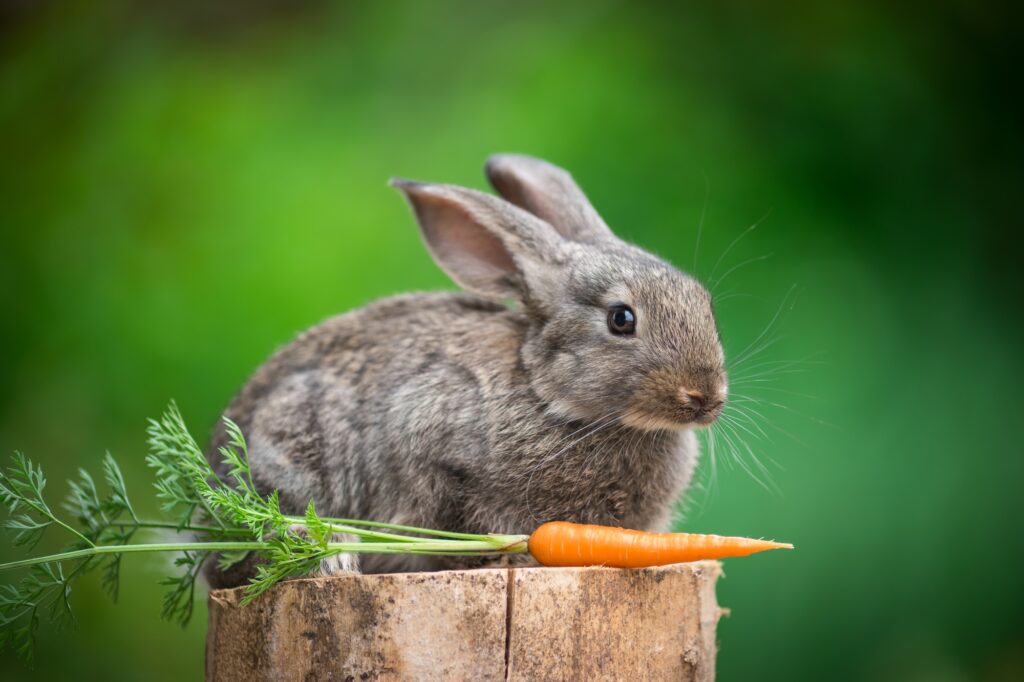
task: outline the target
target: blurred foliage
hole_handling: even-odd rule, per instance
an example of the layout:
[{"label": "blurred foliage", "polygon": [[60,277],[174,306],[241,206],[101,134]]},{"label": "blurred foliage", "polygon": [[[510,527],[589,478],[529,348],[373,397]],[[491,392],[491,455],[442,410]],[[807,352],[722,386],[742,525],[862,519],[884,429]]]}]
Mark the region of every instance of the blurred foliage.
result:
[{"label": "blurred foliage", "polygon": [[[384,182],[393,175],[482,186],[481,163],[492,151],[532,152],[570,169],[617,232],[714,282],[723,337],[732,356],[756,340],[782,306],[759,359],[799,363],[734,385],[734,392],[757,398],[766,437],[744,434],[780,492],[768,493],[718,446],[714,481],[707,460],[686,512],[688,529],[791,539],[799,550],[729,562],[719,597],[733,612],[720,626],[722,679],[930,680],[1024,679],[1024,531],[1020,503],[1024,466],[1020,291],[1021,137],[1016,23],[989,3],[858,2],[718,3],[290,3],[6,2],[0,16],[0,307],[0,451],[22,450],[46,466],[54,494],[80,464],[96,470],[106,447],[118,456],[133,491],[150,482],[142,462],[144,421],[176,397],[194,429],[207,429],[248,374],[277,346],[324,317],[395,292],[451,286],[423,250],[406,206]],[[3,654],[3,679],[196,680],[202,673],[204,612],[185,632],[159,619],[161,566],[129,558],[120,603],[113,607],[95,583],[74,594],[79,624],[66,634],[44,633],[34,673]],[[760,226],[720,257],[747,226],[765,217]]]}]

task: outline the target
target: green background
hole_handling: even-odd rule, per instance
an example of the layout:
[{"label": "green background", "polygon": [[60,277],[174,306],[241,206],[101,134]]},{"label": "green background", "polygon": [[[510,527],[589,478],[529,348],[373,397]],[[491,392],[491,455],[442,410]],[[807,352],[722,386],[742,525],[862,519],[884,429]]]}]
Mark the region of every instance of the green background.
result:
[{"label": "green background", "polygon": [[[714,481],[708,459],[688,505],[685,528],[794,541],[798,550],[729,561],[718,597],[733,612],[719,627],[721,680],[1007,680],[1024,678],[1024,532],[1020,502],[1024,473],[1019,247],[1022,146],[1013,18],[978,3],[835,2],[690,3],[667,7],[637,3],[80,3],[4,4],[0,34],[0,450],[21,449],[45,465],[55,496],[78,465],[96,470],[107,447],[121,460],[137,505],[155,513],[143,459],[143,422],[175,397],[196,433],[204,437],[233,392],[273,349],[320,319],[392,293],[452,286],[426,255],[403,200],[384,182],[394,175],[483,187],[482,162],[493,151],[532,152],[570,169],[617,233],[715,281],[721,330],[732,357],[760,337],[771,344],[735,374],[734,392],[758,400],[760,434],[739,432],[769,470],[768,491],[744,469],[757,470],[743,445],[718,443]],[[120,603],[113,607],[92,578],[75,591],[78,626],[62,633],[44,629],[33,674],[2,653],[3,679],[198,679],[202,672],[205,608],[186,631],[159,620],[161,560],[131,558]],[[758,227],[725,253],[731,242],[763,217]]]}]

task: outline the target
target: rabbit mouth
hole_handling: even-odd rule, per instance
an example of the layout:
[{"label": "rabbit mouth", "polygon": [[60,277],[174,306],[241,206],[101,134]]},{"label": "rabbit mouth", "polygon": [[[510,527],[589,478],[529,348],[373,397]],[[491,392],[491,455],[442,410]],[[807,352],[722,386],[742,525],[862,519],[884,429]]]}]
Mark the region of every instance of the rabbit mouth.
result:
[{"label": "rabbit mouth", "polygon": [[694,391],[680,391],[684,398],[677,396],[671,400],[635,403],[627,409],[620,419],[626,425],[645,430],[680,430],[707,427],[716,421],[724,408],[724,400],[716,398],[709,399]]},{"label": "rabbit mouth", "polygon": [[654,431],[661,430],[668,430],[679,431],[697,427],[701,428],[709,426],[717,419],[721,411],[722,403],[706,408],[704,408],[697,412],[689,411],[675,411],[669,414],[648,412],[637,408],[630,408],[621,416],[621,423],[638,429]]},{"label": "rabbit mouth", "polygon": [[724,403],[721,401],[709,407],[703,409],[692,421],[702,427],[707,427],[714,423],[718,418],[722,411]]}]

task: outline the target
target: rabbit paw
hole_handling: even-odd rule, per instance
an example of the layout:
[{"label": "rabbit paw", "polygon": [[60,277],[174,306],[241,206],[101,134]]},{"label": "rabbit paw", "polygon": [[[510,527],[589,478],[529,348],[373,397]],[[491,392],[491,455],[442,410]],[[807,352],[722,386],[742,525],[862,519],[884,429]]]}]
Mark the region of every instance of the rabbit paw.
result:
[{"label": "rabbit paw", "polygon": [[[342,553],[330,556],[322,560],[319,569],[312,573],[312,577],[321,577],[332,576],[347,573],[360,573],[358,555],[354,553]],[[359,542],[358,538],[354,535],[342,533],[336,533],[331,536],[331,542]],[[307,528],[299,524],[290,526],[289,531],[297,535],[308,537]]]},{"label": "rabbit paw", "polygon": [[[325,558],[321,563],[319,570],[315,575],[320,576],[331,576],[346,573],[360,573],[358,554],[354,553],[340,553]],[[337,533],[331,537],[331,542],[358,542],[358,537],[349,534]]]}]

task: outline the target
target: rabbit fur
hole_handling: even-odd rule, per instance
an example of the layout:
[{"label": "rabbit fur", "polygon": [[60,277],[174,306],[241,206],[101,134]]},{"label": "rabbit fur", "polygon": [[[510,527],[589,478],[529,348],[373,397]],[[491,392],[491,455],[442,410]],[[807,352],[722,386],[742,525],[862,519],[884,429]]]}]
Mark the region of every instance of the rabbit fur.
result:
[{"label": "rabbit fur", "polygon": [[[253,480],[263,493],[278,489],[283,510],[301,514],[311,498],[322,516],[366,519],[472,533],[527,533],[544,521],[559,519],[662,531],[670,527],[673,507],[689,484],[699,453],[693,428],[711,423],[719,414],[728,391],[723,354],[709,293],[697,280],[651,254],[614,236],[567,172],[537,158],[499,154],[488,160],[485,173],[502,198],[458,186],[391,181],[410,202],[429,253],[465,292],[414,293],[381,300],[318,324],[275,353],[239,392],[224,412],[248,435]],[[339,557],[322,571],[393,572],[476,566],[480,559],[366,554]],[[607,310],[623,303],[636,314],[633,335],[611,334]],[[242,583],[252,566],[206,572],[215,587]],[[219,425],[207,453],[215,465],[226,435]]]}]

